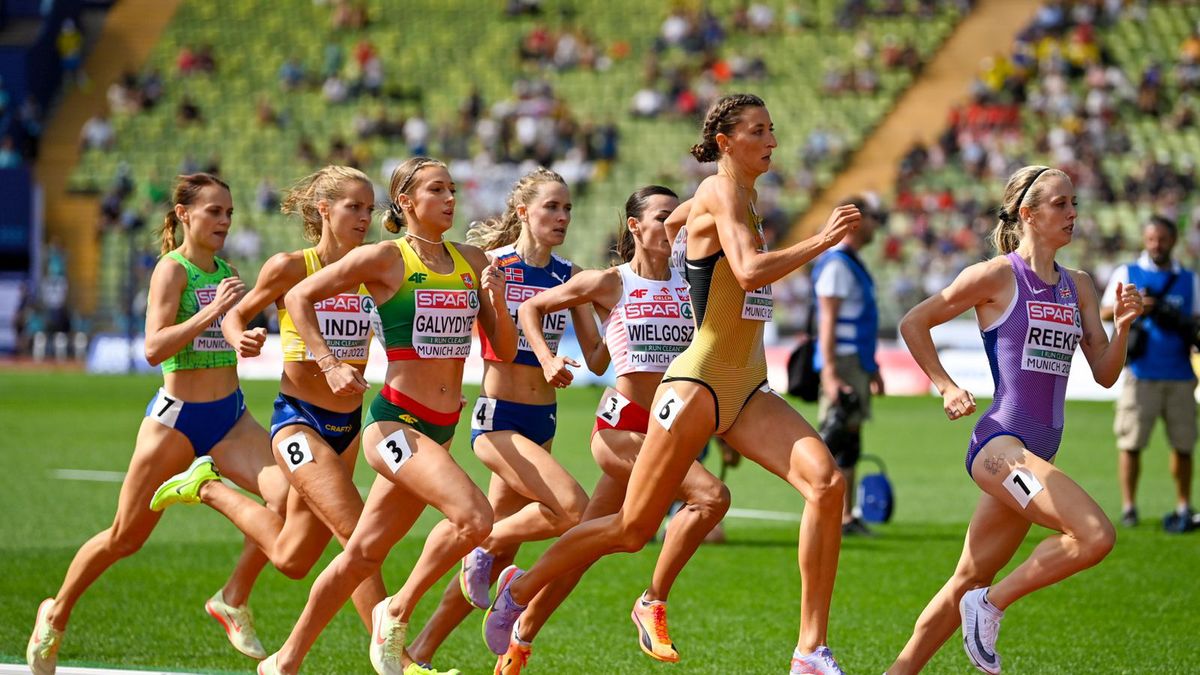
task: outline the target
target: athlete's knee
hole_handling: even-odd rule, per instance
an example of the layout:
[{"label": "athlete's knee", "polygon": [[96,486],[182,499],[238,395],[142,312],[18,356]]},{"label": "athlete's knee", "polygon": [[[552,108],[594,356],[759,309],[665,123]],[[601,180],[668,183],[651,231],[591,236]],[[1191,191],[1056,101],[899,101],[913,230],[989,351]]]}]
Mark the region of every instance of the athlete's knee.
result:
[{"label": "athlete's knee", "polygon": [[138,552],[147,540],[148,536],[142,535],[113,527],[108,530],[105,542],[105,548],[111,556],[118,558],[128,557]]},{"label": "athlete's knee", "polygon": [[731,506],[731,494],[728,486],[719,481],[715,481],[711,484],[705,486],[689,497],[688,502],[689,507],[693,507],[709,518],[719,520],[725,516]]},{"label": "athlete's knee", "polygon": [[658,522],[645,518],[628,521],[623,520],[619,521],[616,544],[619,552],[632,553],[640,551],[657,534]]},{"label": "athlete's knee", "polygon": [[331,566],[340,567],[339,573],[351,579],[363,579],[380,569],[386,556],[387,551],[375,551],[360,545],[356,546],[351,541]]},{"label": "athlete's knee", "polygon": [[560,533],[575,526],[581,521],[588,504],[588,497],[581,487],[577,485],[560,503],[560,510],[555,511],[556,524]]},{"label": "athlete's knee", "polygon": [[1114,548],[1116,540],[1116,531],[1112,524],[1105,518],[1100,518],[1094,526],[1086,529],[1084,533],[1077,537],[1081,562],[1090,567],[1102,561]]},{"label": "athlete's knee", "polygon": [[305,560],[294,557],[290,557],[278,561],[274,561],[274,565],[278,571],[288,578],[294,580],[300,580],[306,577],[316,560]]},{"label": "athlete's knee", "polygon": [[842,509],[846,487],[846,482],[844,476],[831,462],[827,471],[822,471],[819,475],[809,479],[809,493],[807,497],[809,502],[820,509],[831,508]]},{"label": "athlete's knee", "polygon": [[470,507],[452,515],[447,513],[447,520],[455,530],[455,533],[459,539],[477,544],[487,538],[491,532],[495,516],[490,504],[481,495]]}]

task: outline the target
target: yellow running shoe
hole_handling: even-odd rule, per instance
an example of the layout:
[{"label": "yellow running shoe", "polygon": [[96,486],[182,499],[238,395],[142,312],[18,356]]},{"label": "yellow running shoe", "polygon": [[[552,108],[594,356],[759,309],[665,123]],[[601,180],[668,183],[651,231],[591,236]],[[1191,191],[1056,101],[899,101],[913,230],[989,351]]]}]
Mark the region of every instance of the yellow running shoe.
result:
[{"label": "yellow running shoe", "polygon": [[666,613],[666,603],[662,601],[647,602],[643,595],[636,600],[630,616],[639,633],[639,646],[648,656],[659,661],[673,663],[678,662],[680,657],[669,636],[668,631]]},{"label": "yellow running shoe", "polygon": [[493,675],[519,675],[522,669],[526,666],[531,655],[532,647],[530,643],[519,642],[515,637],[510,640],[508,648],[505,654],[499,656],[494,670]]},{"label": "yellow running shoe", "polygon": [[219,589],[205,604],[205,611],[224,628],[230,642],[237,651],[248,657],[261,660],[266,657],[265,649],[257,637],[253,621],[252,613],[248,607],[236,607],[226,604],[223,598],[223,589]]},{"label": "yellow running shoe", "polygon": [[53,675],[56,669],[57,657],[57,652],[61,644],[63,632],[54,628],[48,621],[48,615],[54,604],[54,598],[47,598],[39,606],[35,621],[35,625],[28,644],[26,653],[28,666],[34,675]]},{"label": "yellow running shoe", "polygon": [[220,475],[215,466],[211,457],[205,456],[196,459],[184,472],[175,475],[163,482],[155,492],[150,502],[149,508],[153,511],[159,512],[176,503],[193,504],[201,503],[199,492],[202,485],[207,482],[220,479]]},{"label": "yellow running shoe", "polygon": [[412,662],[403,670],[403,675],[461,675],[461,671],[457,669],[453,669],[449,671],[439,671],[430,666],[423,665],[416,662]]}]

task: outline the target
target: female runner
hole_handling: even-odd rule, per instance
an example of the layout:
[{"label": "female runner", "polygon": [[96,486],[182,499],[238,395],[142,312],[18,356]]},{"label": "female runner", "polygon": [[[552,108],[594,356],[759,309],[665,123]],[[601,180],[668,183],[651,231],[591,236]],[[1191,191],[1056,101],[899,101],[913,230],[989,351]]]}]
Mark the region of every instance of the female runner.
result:
[{"label": "female runner", "polygon": [[[1105,387],[1113,386],[1124,364],[1129,327],[1141,311],[1141,298],[1133,285],[1118,286],[1114,312],[1115,330],[1111,343],[1100,320],[1098,299],[1092,280],[1086,273],[1061,267],[1055,261],[1056,251],[1071,242],[1076,215],[1076,198],[1071,181],[1064,172],[1044,166],[1026,166],[1009,178],[993,240],[1002,255],[966,268],[949,287],[913,308],[901,322],[900,330],[912,354],[942,394],[947,417],[954,421],[976,411],[974,396],[957,385],[941,365],[929,330],[974,308],[996,387],[993,403],[974,428],[966,457],[966,470],[983,492],[974,512],[956,571],[924,609],[906,646],[888,671],[892,675],[919,672],[961,623],[965,649],[972,663],[982,672],[999,673],[1001,665],[995,646],[1000,619],[1015,600],[1099,563],[1115,544],[1115,530],[1099,506],[1082,488],[1053,464],[1063,432],[1065,389],[1074,350],[1078,344],[1089,363],[1095,381]],[[1030,556],[1000,581],[993,583],[996,574],[1009,562],[1034,522],[1058,533],[1042,541]]]},{"label": "female runner", "polygon": [[840,507],[845,487],[828,450],[812,427],[767,385],[762,325],[772,317],[770,285],[838,242],[861,217],[853,206],[838,207],[821,233],[779,252],[767,252],[755,206],[754,181],[768,170],[776,140],[764,101],[753,95],[734,95],[721,98],[705,117],[702,142],[691,149],[698,162],[717,161],[718,174],[704,180],[691,201],[687,220],[686,271],[698,330],[692,344],[671,363],[649,409],[653,420],[633,467],[623,505],[616,514],[583,523],[564,534],[526,574],[511,566],[500,574],[496,597],[484,623],[486,641],[497,654],[505,649],[517,618],[538,592],[556,578],[609,552],[639,550],[653,535],[702,448],[713,434],[722,436],[733,448],[792,484],[807,499],[799,539],[799,558],[802,577],[801,630],[792,661],[791,673],[841,673],[826,643],[828,615],[840,546]]}]

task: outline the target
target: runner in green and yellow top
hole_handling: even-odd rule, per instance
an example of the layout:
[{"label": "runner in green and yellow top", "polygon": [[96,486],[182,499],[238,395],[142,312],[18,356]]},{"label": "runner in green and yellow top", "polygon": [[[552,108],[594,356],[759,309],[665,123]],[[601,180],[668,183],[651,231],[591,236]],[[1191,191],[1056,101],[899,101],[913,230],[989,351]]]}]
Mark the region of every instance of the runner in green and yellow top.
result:
[{"label": "runner in green and yellow top", "polygon": [[[236,484],[267,499],[274,509],[282,511],[287,498],[288,484],[271,455],[265,430],[246,412],[238,382],[235,353],[220,331],[221,318],[246,292],[236,272],[214,254],[222,248],[231,225],[232,199],[227,185],[209,174],[181,175],[173,192],[173,209],[167,214],[163,229],[163,255],[152,274],[146,321],[145,356],[152,365],[162,364],[164,382],[146,409],[130,465],[122,486],[113,525],[84,544],[76,554],[56,595],[42,602],[27,651],[29,666],[36,673],[54,673],[59,646],[71,613],[82,594],[110,565],[140,549],[162,516],[147,505],[164,479],[169,490],[183,485],[179,478],[217,477],[213,462]],[[244,605],[255,579],[268,560],[252,543],[247,545],[232,576],[217,595],[219,620],[230,625],[233,645],[247,656],[262,658],[264,654]],[[261,344],[265,336],[260,329],[234,336],[240,345]],[[196,501],[195,490],[184,487],[179,499]],[[176,248],[175,228],[182,225],[184,242]],[[164,594],[164,612],[177,593]],[[175,478],[169,478],[191,463],[191,467]]]},{"label": "runner in green and yellow top", "polygon": [[[308,349],[283,305],[284,294],[302,280],[361,245],[374,211],[374,188],[368,177],[356,168],[328,166],[296,182],[283,201],[282,212],[301,216],[305,237],[316,245],[299,251],[278,253],[266,261],[253,288],[226,315],[220,327],[242,357],[258,356],[261,344],[256,341],[238,341],[250,320],[272,303],[278,307],[284,368],[270,428],[275,459],[292,486],[285,516],[275,513],[218,481],[209,481],[197,491],[201,501],[225,515],[265,552],[276,568],[293,580],[305,577],[325,549],[332,531],[343,545],[356,525],[364,503],[352,480],[362,414],[362,396],[336,396],[320,375],[320,365]],[[364,371],[370,342],[373,301],[364,286],[322,301],[314,307],[328,345],[337,345],[325,361],[338,357]],[[386,594],[380,575],[371,576],[354,594],[355,606],[369,631],[371,610]],[[218,595],[207,606],[211,615],[222,600]],[[161,506],[171,501],[167,492]]]},{"label": "runner in green and yellow top", "polygon": [[364,285],[377,302],[377,333],[387,345],[389,364],[383,389],[370,405],[363,431],[364,456],[378,473],[359,521],[344,549],[316,579],[303,613],[282,649],[260,664],[260,674],[295,673],[320,632],[363,580],[376,571],[392,547],[409,529],[428,504],[447,516],[430,532],[421,556],[400,591],[374,608],[370,658],[377,672],[413,674],[437,672],[412,660],[405,651],[407,623],[421,595],[489,534],[494,514],[485,496],[447,452],[462,406],[462,376],[475,318],[502,358],[511,359],[516,351],[517,329],[504,307],[504,277],[477,247],[444,241],[455,212],[455,186],[444,164],[428,158],[412,158],[393,171],[384,223],[393,233],[408,228],[404,238],[359,248],[296,285],[285,297],[285,306],[304,342],[320,362],[331,391],[342,396],[359,396],[368,386],[359,370],[333,355],[319,327],[314,303]]},{"label": "runner in green and yellow top", "polygon": [[[717,174],[702,181],[688,207],[685,269],[697,326],[693,343],[670,364],[650,406],[651,419],[645,440],[632,468],[623,505],[617,514],[584,522],[564,534],[525,575],[514,567],[502,572],[485,630],[497,634],[514,625],[527,604],[553,580],[612,551],[639,551],[654,534],[701,449],[714,434],[800,491],[807,501],[800,532],[799,557],[803,586],[800,602],[802,627],[792,659],[791,673],[841,674],[825,640],[841,536],[841,507],[845,486],[829,451],[813,428],[765,383],[763,322],[770,319],[770,284],[792,272],[834,244],[858,224],[859,212],[852,206],[836,208],[822,232],[783,250],[768,253],[754,210],[756,178],[768,171],[776,141],[770,116],[762,99],[752,95],[732,95],[719,99],[707,113],[700,142],[691,151],[699,162],[717,162]],[[719,663],[708,669],[725,670]]]}]

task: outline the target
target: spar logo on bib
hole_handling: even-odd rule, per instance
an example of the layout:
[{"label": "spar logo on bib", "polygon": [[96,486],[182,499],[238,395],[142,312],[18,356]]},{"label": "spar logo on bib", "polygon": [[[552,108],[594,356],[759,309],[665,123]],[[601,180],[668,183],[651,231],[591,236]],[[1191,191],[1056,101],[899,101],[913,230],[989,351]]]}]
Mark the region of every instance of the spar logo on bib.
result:
[{"label": "spar logo on bib", "polygon": [[477,296],[475,291],[459,290],[423,289],[416,292],[417,308],[428,309],[459,310],[476,308],[478,304]]},{"label": "spar logo on bib", "polygon": [[1082,336],[1080,316],[1076,306],[1045,302],[1026,301],[1028,327],[1022,351],[1021,366],[1023,370],[1065,377],[1069,375],[1072,356]]},{"label": "spar logo on bib", "polygon": [[506,287],[506,302],[519,304],[537,295],[545,289],[539,287],[514,284],[508,284]]},{"label": "spar logo on bib", "polygon": [[[225,351],[231,349],[221,331],[220,327],[224,314],[216,318],[209,324],[204,329],[192,342],[193,351]],[[198,303],[197,312],[209,305],[215,299],[217,292],[217,286],[209,286],[195,289],[194,293]]]},{"label": "spar logo on bib", "polygon": [[342,294],[319,302],[314,304],[314,309],[318,312],[343,312],[348,313],[369,312],[370,310],[364,307],[363,297],[356,294]]},{"label": "spar logo on bib", "polygon": [[639,303],[626,303],[626,318],[631,319],[654,318],[680,318],[680,304],[676,302],[643,302]]}]

